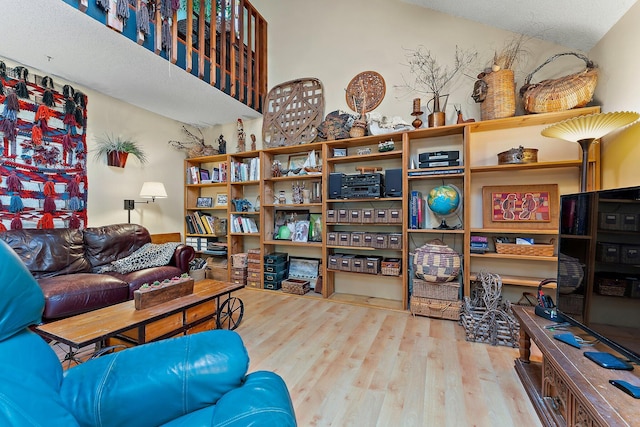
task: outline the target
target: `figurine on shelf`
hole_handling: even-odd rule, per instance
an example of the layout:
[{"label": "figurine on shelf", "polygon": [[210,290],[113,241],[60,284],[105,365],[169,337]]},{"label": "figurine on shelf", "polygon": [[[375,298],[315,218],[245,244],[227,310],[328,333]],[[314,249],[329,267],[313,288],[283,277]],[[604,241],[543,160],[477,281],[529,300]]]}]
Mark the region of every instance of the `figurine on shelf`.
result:
[{"label": "figurine on shelf", "polygon": [[284,190],[280,190],[277,197],[275,198],[274,203],[277,204],[285,204],[287,203],[286,194]]},{"label": "figurine on shelf", "polygon": [[221,134],[218,139],[219,148],[218,149],[219,154],[226,154],[226,142],[222,134]]},{"label": "figurine on shelf", "polygon": [[272,169],[272,177],[281,177],[282,175],[281,166],[281,162],[278,160],[274,160],[272,164],[271,171]]},{"label": "figurine on shelf", "polygon": [[305,188],[303,183],[301,186],[299,182],[295,182],[297,183],[292,184],[292,203],[295,204],[302,204],[303,202],[302,190]]},{"label": "figurine on shelf", "polygon": [[251,151],[255,151],[256,149],[256,138],[255,134],[251,134],[250,137],[251,141]]},{"label": "figurine on shelf", "polygon": [[425,112],[421,111],[421,99],[416,97],[413,101],[413,112],[410,114],[415,117],[414,122],[413,120],[412,124],[416,130],[417,129],[421,127],[423,123],[420,117],[420,116]]},{"label": "figurine on shelf", "polygon": [[237,152],[243,152],[246,150],[245,143],[246,135],[243,128],[243,122],[241,118],[237,119],[237,127],[238,139]]}]

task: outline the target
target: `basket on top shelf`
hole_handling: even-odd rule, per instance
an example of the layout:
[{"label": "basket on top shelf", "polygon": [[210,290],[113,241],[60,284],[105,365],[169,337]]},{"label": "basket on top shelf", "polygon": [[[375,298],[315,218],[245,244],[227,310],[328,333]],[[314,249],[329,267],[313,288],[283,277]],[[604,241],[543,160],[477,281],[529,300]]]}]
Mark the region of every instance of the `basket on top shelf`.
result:
[{"label": "basket on top shelf", "polygon": [[498,254],[530,256],[539,256],[550,257],[554,256],[555,248],[555,239],[551,239],[550,244],[525,244],[507,243],[501,242],[494,238],[494,241],[497,255]]},{"label": "basket on top shelf", "polygon": [[[525,83],[520,90],[525,111],[529,113],[541,113],[563,111],[586,106],[592,99],[598,81],[598,67],[584,55],[572,52],[553,55],[526,77]],[[546,65],[558,58],[567,55],[572,55],[584,61],[586,65],[584,70],[560,78],[544,80],[538,83],[530,84],[531,80],[534,74]]]}]

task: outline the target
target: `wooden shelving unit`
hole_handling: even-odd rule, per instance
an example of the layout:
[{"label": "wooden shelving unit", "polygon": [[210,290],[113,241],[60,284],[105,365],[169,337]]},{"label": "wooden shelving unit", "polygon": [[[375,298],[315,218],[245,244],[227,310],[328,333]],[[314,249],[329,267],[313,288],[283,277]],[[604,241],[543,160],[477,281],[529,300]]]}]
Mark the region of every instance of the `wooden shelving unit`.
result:
[{"label": "wooden shelving unit", "polygon": [[[185,184],[185,213],[202,209],[195,206],[197,197],[227,191],[229,206],[203,209],[213,215],[251,215],[259,225],[259,234],[228,232],[229,255],[260,247],[261,256],[273,252],[288,252],[320,259],[323,282],[322,297],[370,305],[407,310],[409,295],[409,268],[411,251],[432,239],[440,239],[460,253],[463,261],[463,293],[469,295],[471,282],[482,268],[500,274],[505,285],[534,288],[542,279],[555,276],[557,257],[504,255],[495,253],[471,254],[469,248],[472,235],[483,235],[489,238],[505,235],[517,236],[526,235],[545,242],[557,237],[557,230],[484,228],[482,224],[482,187],[506,184],[558,184],[560,194],[578,191],[582,153],[577,144],[541,137],[540,132],[544,127],[569,118],[599,112],[599,106],[554,113],[532,115],[370,136],[191,159],[185,160],[185,174],[189,166],[238,161],[258,157],[260,164],[260,179],[216,184]],[[402,168],[402,196],[360,199],[329,199],[328,185],[331,172],[358,173],[355,167],[373,167],[386,169]],[[440,219],[428,213],[423,228],[411,229],[408,225],[411,190],[420,190],[425,198],[432,187],[448,183],[456,185],[462,197],[462,206],[455,217],[447,218],[447,222],[459,228],[451,230],[437,229]],[[276,239],[275,216],[279,210],[301,210],[322,215],[322,242],[298,242]],[[328,268],[328,257],[337,252],[367,255],[374,253],[402,259],[401,276],[385,276],[346,272]],[[402,208],[404,222],[396,224],[327,223],[327,210],[337,207]],[[402,234],[402,247],[398,249],[376,249],[327,243],[327,233],[338,231],[362,231],[369,229]],[[273,177],[270,169],[277,159],[286,167],[290,158],[306,154],[314,150],[323,168],[320,174]],[[412,169],[420,152],[460,150],[460,166],[425,169]],[[498,164],[497,153],[519,146],[539,149],[539,162],[531,164]],[[304,184],[307,189],[319,184],[322,190],[317,200],[301,204],[291,204],[291,186],[296,183]],[[589,162],[590,190],[600,187],[600,164],[599,145],[594,143],[591,147]],[[260,212],[234,212],[231,199],[245,198],[254,203],[260,197]],[[387,152],[378,152],[378,143],[390,140],[395,141],[395,149]],[[276,199],[281,189],[287,193],[288,202],[280,204]],[[347,149],[347,156],[334,156],[334,149]],[[423,172],[431,175],[413,176]]]}]

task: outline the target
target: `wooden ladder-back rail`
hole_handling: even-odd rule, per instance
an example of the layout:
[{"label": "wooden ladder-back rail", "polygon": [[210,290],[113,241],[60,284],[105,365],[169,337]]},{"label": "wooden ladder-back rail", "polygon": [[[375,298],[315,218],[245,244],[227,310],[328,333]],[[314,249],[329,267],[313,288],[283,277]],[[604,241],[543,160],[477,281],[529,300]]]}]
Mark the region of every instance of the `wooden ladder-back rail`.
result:
[{"label": "wooden ladder-back rail", "polygon": [[[154,43],[149,49],[192,74],[214,86],[255,110],[261,112],[268,89],[267,82],[267,22],[248,0],[186,0],[182,5],[182,9],[173,12],[171,18],[163,17],[161,7],[157,6],[150,20]],[[134,41],[140,45],[145,45],[145,34],[137,30]],[[137,0],[129,5],[134,14],[141,10],[141,0]],[[78,9],[86,13],[88,0],[79,0]],[[164,33],[171,39],[164,41],[167,48],[163,48],[163,24],[171,26]],[[219,1],[220,9],[215,8]]]}]

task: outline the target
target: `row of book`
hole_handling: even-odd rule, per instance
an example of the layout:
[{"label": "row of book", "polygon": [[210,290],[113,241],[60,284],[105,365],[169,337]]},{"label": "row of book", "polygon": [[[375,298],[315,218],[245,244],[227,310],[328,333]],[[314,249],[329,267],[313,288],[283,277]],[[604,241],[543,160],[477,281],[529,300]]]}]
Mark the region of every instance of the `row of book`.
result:
[{"label": "row of book", "polygon": [[187,227],[187,231],[191,234],[206,234],[215,235],[215,220],[217,219],[210,214],[197,211],[194,212],[189,212],[185,218]]},{"label": "row of book", "polygon": [[258,233],[259,231],[256,223],[254,218],[248,216],[238,215],[231,215],[231,223],[230,228],[232,233]]},{"label": "row of book", "polygon": [[187,182],[191,184],[211,183],[222,182],[226,182],[228,174],[227,171],[227,163],[222,163],[217,167],[213,167],[211,170],[195,166],[190,167],[188,170]]},{"label": "row of book", "polygon": [[411,191],[409,207],[409,229],[420,229],[424,228],[425,203],[425,199],[423,197],[421,191]]},{"label": "row of book", "polygon": [[260,179],[260,160],[259,157],[245,159],[241,162],[237,161],[230,161],[230,172],[231,182],[235,182],[256,181]]}]

